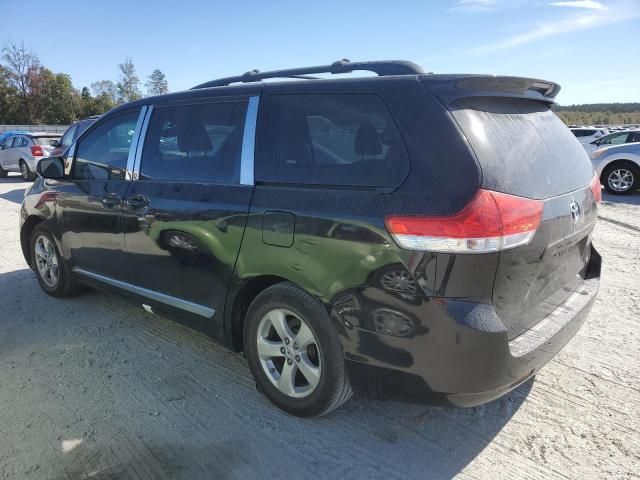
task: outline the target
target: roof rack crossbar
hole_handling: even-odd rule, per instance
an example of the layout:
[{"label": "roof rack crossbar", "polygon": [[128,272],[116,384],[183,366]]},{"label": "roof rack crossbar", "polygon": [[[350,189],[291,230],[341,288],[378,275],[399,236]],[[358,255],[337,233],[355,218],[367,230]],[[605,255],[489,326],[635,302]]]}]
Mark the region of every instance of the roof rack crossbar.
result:
[{"label": "roof rack crossbar", "polygon": [[241,75],[223,78],[203,83],[192,88],[196,89],[220,86],[225,86],[235,83],[244,83],[257,82],[265,79],[274,78],[282,78],[313,79],[317,78],[309,75],[324,73],[337,74],[350,73],[354,71],[370,71],[380,76],[397,75],[413,75],[425,73],[419,65],[409,61],[385,61],[351,62],[347,59],[342,59],[329,65],[305,67],[264,72],[257,70],[252,70]]}]

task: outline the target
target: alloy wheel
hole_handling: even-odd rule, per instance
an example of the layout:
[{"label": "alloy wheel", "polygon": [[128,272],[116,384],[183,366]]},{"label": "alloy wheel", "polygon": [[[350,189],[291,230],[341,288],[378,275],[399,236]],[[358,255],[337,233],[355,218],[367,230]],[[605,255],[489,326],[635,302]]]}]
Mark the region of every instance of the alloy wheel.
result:
[{"label": "alloy wheel", "polygon": [[41,235],[36,238],[34,251],[37,270],[40,277],[47,287],[54,289],[57,286],[59,278],[59,269],[58,258],[52,243],[46,236]]},{"label": "alloy wheel", "polygon": [[634,182],[634,177],[633,172],[627,169],[623,168],[619,168],[612,171],[609,175],[607,180],[609,187],[613,190],[617,192],[624,192],[628,190],[633,186]]},{"label": "alloy wheel", "polygon": [[383,288],[388,291],[392,291],[407,294],[416,294],[416,283],[409,273],[400,269],[396,269],[387,272],[381,277],[380,281]]},{"label": "alloy wheel", "polygon": [[301,317],[286,309],[275,309],[268,312],[261,320],[257,332],[257,350],[263,371],[278,390],[289,397],[300,398],[310,395],[318,385],[321,373],[321,363],[320,352],[316,338],[311,328]]}]

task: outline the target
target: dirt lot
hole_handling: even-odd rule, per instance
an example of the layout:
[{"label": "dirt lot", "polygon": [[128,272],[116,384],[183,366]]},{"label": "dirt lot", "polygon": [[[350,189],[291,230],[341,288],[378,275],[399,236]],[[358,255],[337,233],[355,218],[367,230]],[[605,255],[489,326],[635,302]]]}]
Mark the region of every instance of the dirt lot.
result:
[{"label": "dirt lot", "polygon": [[276,411],[256,390],[243,357],[228,352],[204,336],[104,293],[89,292],[70,300],[55,300],[42,293],[21,255],[18,240],[18,211],[26,183],[14,177],[0,180],[0,475],[4,478],[143,478],[387,478],[638,478],[640,474],[640,195],[621,198],[605,196],[594,240],[605,260],[600,296],[584,328],[539,375],[506,397],[481,408],[462,410],[357,400],[322,419],[300,420]]}]

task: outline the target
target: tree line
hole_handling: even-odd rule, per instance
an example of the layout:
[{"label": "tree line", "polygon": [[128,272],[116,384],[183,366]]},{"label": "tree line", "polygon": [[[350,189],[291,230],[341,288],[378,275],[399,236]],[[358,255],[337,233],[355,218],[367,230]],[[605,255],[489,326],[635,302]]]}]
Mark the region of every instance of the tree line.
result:
[{"label": "tree line", "polygon": [[[37,55],[23,44],[12,43],[2,48],[0,56],[0,124],[69,124],[86,117],[102,114],[118,105],[141,98],[143,94],[141,82],[131,58],[127,58],[117,66],[118,77],[115,81],[107,79],[91,83],[90,88],[85,86],[78,90],[73,85],[70,75],[63,73],[55,73],[41,64]],[[158,95],[168,93],[168,83],[164,74],[156,68],[147,78],[144,86],[146,95]]]},{"label": "tree line", "polygon": [[562,120],[567,124],[590,125],[597,125],[602,124],[607,125],[640,124],[640,103],[597,103],[595,104],[580,104],[564,106],[556,105],[552,108]]},{"label": "tree line", "polygon": [[603,112],[596,112],[574,111],[563,110],[555,113],[568,125],[615,125],[640,124],[640,110],[626,113],[619,113],[607,111]]}]

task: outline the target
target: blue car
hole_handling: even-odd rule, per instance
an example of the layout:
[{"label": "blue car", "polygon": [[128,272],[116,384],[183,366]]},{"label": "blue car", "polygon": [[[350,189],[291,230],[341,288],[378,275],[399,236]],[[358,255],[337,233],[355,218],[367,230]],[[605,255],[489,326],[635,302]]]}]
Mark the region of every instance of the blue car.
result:
[{"label": "blue car", "polygon": [[14,131],[7,131],[0,134],[0,144],[2,144],[5,140],[7,138],[12,135],[17,134],[26,134],[30,132],[24,131],[16,130]]}]

